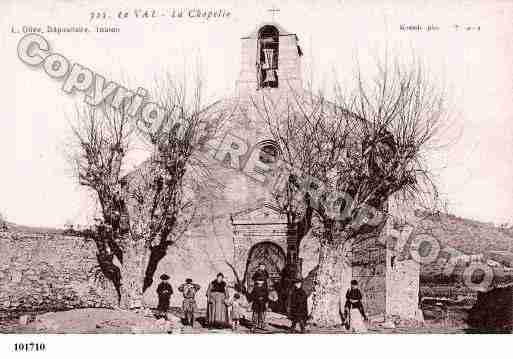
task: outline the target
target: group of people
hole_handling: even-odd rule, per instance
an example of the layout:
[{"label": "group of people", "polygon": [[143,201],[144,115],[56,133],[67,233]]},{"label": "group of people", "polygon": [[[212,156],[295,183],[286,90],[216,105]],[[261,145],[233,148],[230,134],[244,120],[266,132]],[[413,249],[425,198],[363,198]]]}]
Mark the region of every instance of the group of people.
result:
[{"label": "group of people", "polygon": [[[207,299],[207,324],[211,327],[225,327],[229,324],[236,331],[239,327],[245,305],[241,299],[241,294],[237,292],[230,298],[226,286],[223,274],[219,273],[214,281],[210,283],[206,293]],[[252,317],[251,326],[251,331],[260,330],[265,330],[266,314],[269,308],[269,303],[278,300],[278,295],[275,291],[268,288],[268,280],[269,276],[264,265],[260,265],[252,278],[254,285],[251,291],[246,294],[247,302],[251,304]],[[290,305],[289,316],[292,322],[291,330],[294,330],[298,323],[303,333],[305,330],[308,313],[307,302],[307,294],[302,288],[302,280],[296,279],[290,297]]]},{"label": "group of people", "polygon": [[[178,287],[178,289],[183,295],[182,309],[184,314],[184,319],[187,325],[193,326],[194,322],[194,315],[197,309],[197,306],[195,298],[196,294],[201,288],[199,284],[193,283],[193,279],[187,278],[185,282]],[[163,317],[167,319],[167,315],[170,305],[170,298],[173,293],[173,289],[169,281],[170,277],[166,274],[160,276],[161,282],[157,288],[157,293],[159,299],[157,309],[159,317]]]},{"label": "group of people", "polygon": [[[223,328],[230,327],[234,330],[238,329],[247,304],[242,300],[241,293],[236,292],[230,297],[227,284],[222,273],[218,273],[215,279],[209,283],[206,293],[207,300],[206,319],[206,325],[210,328]],[[266,314],[269,309],[269,304],[278,300],[278,295],[275,291],[268,288],[269,274],[261,263],[252,277],[254,287],[245,295],[252,311],[251,332],[260,329],[265,329]],[[302,287],[302,279],[296,279],[289,295],[288,306],[288,316],[291,322],[290,331],[295,332],[298,324],[301,332],[305,332],[308,315],[308,295]],[[366,318],[362,303],[362,292],[358,289],[356,280],[351,282],[351,289],[347,290],[344,314],[345,323],[354,327],[354,322],[359,320],[358,327],[364,326],[363,322]],[[182,308],[186,325],[194,326],[195,314],[197,309],[196,296],[201,287],[189,278],[177,288],[183,295]],[[168,275],[162,274],[160,283],[157,288],[157,293],[159,297],[158,311],[165,318],[169,309],[170,300],[173,290]]]}]

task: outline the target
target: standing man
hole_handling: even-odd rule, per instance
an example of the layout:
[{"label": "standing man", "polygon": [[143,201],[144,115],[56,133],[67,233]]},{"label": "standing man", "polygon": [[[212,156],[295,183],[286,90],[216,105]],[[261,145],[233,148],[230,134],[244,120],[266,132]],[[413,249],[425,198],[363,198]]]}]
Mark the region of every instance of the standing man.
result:
[{"label": "standing man", "polygon": [[171,278],[167,274],[163,274],[160,276],[161,282],[157,288],[157,292],[159,300],[157,309],[167,320],[167,313],[169,309],[170,303],[170,298],[173,293],[172,285],[167,281]]},{"label": "standing man", "polygon": [[291,331],[294,332],[297,324],[299,323],[302,334],[305,332],[306,323],[308,315],[307,297],[306,293],[302,287],[302,280],[297,278],[294,282],[294,286],[291,292],[290,299],[290,304],[289,317],[292,323],[291,326]]},{"label": "standing man", "polygon": [[196,293],[200,290],[200,285],[193,283],[193,280],[191,278],[187,278],[185,282],[179,286],[178,290],[183,293],[184,298],[182,308],[184,312],[185,318],[186,323],[192,327],[194,327],[194,314],[197,308],[195,297]]},{"label": "standing man", "polygon": [[358,282],[355,280],[351,280],[351,287],[346,293],[345,311],[349,314],[352,308],[358,309],[363,319],[367,320],[362,302],[363,295],[358,287]]},{"label": "standing man", "polygon": [[248,299],[252,304],[253,318],[253,326],[251,331],[253,332],[255,328],[265,329],[265,316],[267,309],[267,304],[269,300],[269,294],[267,289],[264,285],[264,281],[259,280],[255,282],[255,285],[251,293],[249,294]]}]

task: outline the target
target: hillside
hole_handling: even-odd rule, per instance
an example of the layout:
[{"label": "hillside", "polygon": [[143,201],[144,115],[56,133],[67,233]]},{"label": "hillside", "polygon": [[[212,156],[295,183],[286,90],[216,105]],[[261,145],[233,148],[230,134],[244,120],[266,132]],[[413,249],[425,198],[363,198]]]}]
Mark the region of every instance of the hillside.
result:
[{"label": "hillside", "polygon": [[513,251],[513,232],[511,228],[503,228],[490,223],[481,222],[445,214],[439,214],[435,215],[429,215],[423,216],[422,227],[433,229],[433,233],[441,242],[444,246],[450,246],[468,254],[480,254],[490,250],[499,251]]},{"label": "hillside", "polygon": [[423,281],[439,280],[449,280],[449,278],[443,278],[442,272],[446,262],[449,258],[444,249],[453,248],[462,253],[457,267],[454,274],[458,276],[469,262],[473,260],[481,261],[489,263],[493,265],[508,268],[513,268],[513,234],[510,228],[503,228],[490,223],[486,223],[445,214],[439,214],[435,215],[424,215],[417,231],[427,233],[437,239],[442,249],[439,262],[422,266],[421,275]]},{"label": "hillside", "polygon": [[38,227],[22,225],[17,224],[9,222],[5,222],[9,230],[13,232],[17,232],[27,234],[62,234],[64,230],[60,229],[47,227]]}]

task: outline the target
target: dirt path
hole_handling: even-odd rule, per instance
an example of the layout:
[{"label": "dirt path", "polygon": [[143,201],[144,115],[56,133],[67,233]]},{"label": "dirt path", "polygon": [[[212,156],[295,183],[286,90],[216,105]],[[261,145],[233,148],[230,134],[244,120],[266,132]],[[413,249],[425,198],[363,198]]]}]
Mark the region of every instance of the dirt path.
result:
[{"label": "dirt path", "polygon": [[[163,320],[157,321],[150,310],[145,313],[104,309],[83,309],[59,312],[38,313],[37,320],[22,326],[17,318],[0,320],[0,333],[16,333],[20,334],[39,333],[96,333],[100,334],[113,333],[117,334],[140,333],[161,333],[204,334],[251,334],[251,323],[247,320],[243,320],[238,330],[234,331],[228,328],[224,329],[210,329],[204,326],[204,310],[199,312],[194,327],[184,326],[181,320],[181,310],[177,308],[171,308],[169,315],[170,320],[166,322]],[[455,326],[449,323],[441,321],[426,321],[422,327],[407,327],[385,328],[378,324],[370,324],[368,334],[396,334],[431,333],[442,334],[465,333],[465,328],[461,325]],[[257,330],[254,334],[290,334],[290,322],[285,316],[273,313],[268,314],[266,330]],[[351,333],[341,326],[332,328],[320,328],[312,326],[307,326],[307,333],[314,334],[349,334]]]}]

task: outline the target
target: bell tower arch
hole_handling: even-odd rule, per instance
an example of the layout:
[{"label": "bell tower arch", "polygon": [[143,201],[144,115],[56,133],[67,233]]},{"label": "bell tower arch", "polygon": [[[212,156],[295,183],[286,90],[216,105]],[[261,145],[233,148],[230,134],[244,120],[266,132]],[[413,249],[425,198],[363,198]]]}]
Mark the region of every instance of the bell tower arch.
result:
[{"label": "bell tower arch", "polygon": [[275,22],[270,22],[261,24],[250,34],[241,38],[241,68],[237,84],[239,95],[250,95],[254,94],[258,91],[287,91],[292,87],[296,89],[302,89],[301,68],[301,63],[302,51],[299,45],[299,40],[296,34],[289,32]]},{"label": "bell tower arch", "polygon": [[263,88],[267,87],[274,88],[278,87],[279,50],[279,33],[277,28],[272,25],[265,25],[258,31],[257,52],[257,75],[259,88]]}]

